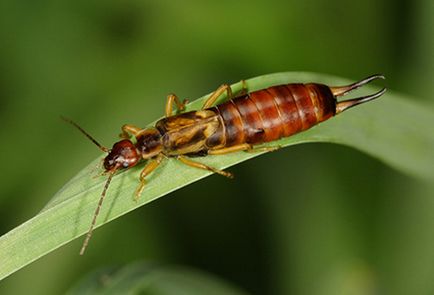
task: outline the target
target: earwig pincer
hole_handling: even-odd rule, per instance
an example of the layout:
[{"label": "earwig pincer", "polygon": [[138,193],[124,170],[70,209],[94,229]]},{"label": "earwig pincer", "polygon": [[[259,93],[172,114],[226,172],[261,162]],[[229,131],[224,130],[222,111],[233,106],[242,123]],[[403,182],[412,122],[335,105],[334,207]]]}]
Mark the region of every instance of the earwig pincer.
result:
[{"label": "earwig pincer", "polygon": [[[214,172],[232,179],[232,174],[206,165],[191,159],[191,156],[219,155],[239,151],[272,151],[279,147],[258,147],[261,143],[271,142],[308,129],[356,105],[370,101],[383,95],[387,88],[384,88],[374,94],[337,102],[338,98],[374,80],[386,78],[382,75],[376,74],[350,85],[338,87],[330,87],[323,84],[313,83],[302,84],[298,83],[279,85],[248,93],[245,81],[242,93],[234,96],[229,85],[223,84],[207,99],[200,110],[184,112],[186,101],[180,101],[177,96],[172,94],[168,96],[165,111],[165,117],[156,122],[154,127],[145,129],[128,124],[122,126],[121,140],[115,143],[111,149],[104,147],[78,125],[69,119],[63,119],[76,127],[104,152],[108,153],[103,162],[105,172],[108,176],[89,229],[80,252],[82,256],[90,239],[102,204],[113,175],[119,170],[131,168],[144,160],[149,161],[140,173],[140,182],[135,194],[136,201],[145,187],[146,177],[159,166],[164,158],[172,157],[189,166]],[[215,102],[223,93],[227,93],[227,102],[214,106]],[[173,115],[173,103],[180,113]],[[133,144],[132,137],[136,138]]]}]

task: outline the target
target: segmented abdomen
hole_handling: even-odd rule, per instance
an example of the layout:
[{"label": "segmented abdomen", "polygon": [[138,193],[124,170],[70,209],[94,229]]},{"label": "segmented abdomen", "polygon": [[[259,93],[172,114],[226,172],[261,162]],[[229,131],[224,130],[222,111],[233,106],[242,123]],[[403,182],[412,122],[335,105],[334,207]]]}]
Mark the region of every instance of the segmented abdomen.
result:
[{"label": "segmented abdomen", "polygon": [[335,114],[336,106],[336,100],[327,86],[320,84],[291,84],[276,86],[254,92],[228,101],[213,108],[221,117],[224,129],[219,138],[214,139],[226,147],[244,143],[256,144],[273,141],[283,137],[286,137],[309,128],[329,118]]}]

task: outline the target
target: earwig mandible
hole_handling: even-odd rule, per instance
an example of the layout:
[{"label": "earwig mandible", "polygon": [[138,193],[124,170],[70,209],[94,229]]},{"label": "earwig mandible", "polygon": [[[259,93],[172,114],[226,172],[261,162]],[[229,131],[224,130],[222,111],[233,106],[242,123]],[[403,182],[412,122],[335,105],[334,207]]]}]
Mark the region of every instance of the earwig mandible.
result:
[{"label": "earwig mandible", "polygon": [[[230,173],[192,160],[188,156],[220,155],[240,151],[271,151],[280,147],[256,147],[256,145],[277,140],[310,128],[319,123],[356,105],[370,101],[383,95],[387,88],[366,96],[337,102],[337,98],[374,80],[386,78],[378,73],[348,86],[332,87],[316,83],[278,85],[248,93],[243,80],[243,91],[234,97],[230,86],[224,83],[206,100],[201,110],[184,112],[186,101],[182,101],[174,94],[168,95],[165,111],[165,117],[157,122],[153,128],[141,128],[128,124],[122,126],[121,140],[115,143],[111,149],[104,147],[73,121],[63,118],[78,129],[104,152],[108,153],[103,162],[105,172],[108,176],[89,229],[80,252],[82,256],[90,240],[101,207],[113,175],[119,170],[128,169],[136,165],[142,160],[150,160],[140,173],[140,182],[135,194],[135,201],[139,198],[145,186],[145,178],[157,168],[165,157],[172,157],[189,166],[210,171],[230,178],[234,176]],[[228,100],[220,105],[213,106],[219,97],[226,92]],[[179,114],[173,115],[173,104],[176,104]],[[136,144],[131,141],[131,137],[136,138]]]}]

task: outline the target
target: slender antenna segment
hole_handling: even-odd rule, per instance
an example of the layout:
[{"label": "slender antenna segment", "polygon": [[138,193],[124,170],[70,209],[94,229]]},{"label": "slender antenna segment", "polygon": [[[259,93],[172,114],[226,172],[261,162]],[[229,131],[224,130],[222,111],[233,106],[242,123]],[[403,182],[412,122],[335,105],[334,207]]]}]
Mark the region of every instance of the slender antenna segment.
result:
[{"label": "slender antenna segment", "polygon": [[79,130],[89,139],[96,145],[104,152],[109,152],[109,149],[105,147],[100,144],[89,134],[82,128],[76,123],[70,119],[69,119],[65,117],[61,116],[61,119],[68,123],[69,123],[75,127]]},{"label": "slender antenna segment", "polygon": [[115,173],[117,169],[117,166],[116,168],[111,170],[108,177],[103,190],[96,209],[94,213],[93,219],[90,227],[88,231],[85,239],[82,245],[82,247],[80,251],[80,255],[83,255],[87,247],[95,226],[97,217],[98,216],[108,188],[112,179],[112,178]]}]

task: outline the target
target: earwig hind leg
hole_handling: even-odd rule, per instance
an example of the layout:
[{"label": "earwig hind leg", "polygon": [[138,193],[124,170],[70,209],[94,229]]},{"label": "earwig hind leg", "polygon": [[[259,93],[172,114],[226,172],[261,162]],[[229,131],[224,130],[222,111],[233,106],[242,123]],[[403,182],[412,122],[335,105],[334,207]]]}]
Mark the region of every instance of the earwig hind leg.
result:
[{"label": "earwig hind leg", "polygon": [[209,150],[208,153],[210,155],[219,155],[231,153],[241,151],[246,151],[253,148],[252,147],[250,144],[244,143],[246,144],[241,144],[229,147],[213,150]]},{"label": "earwig hind leg", "polygon": [[165,157],[161,154],[160,154],[154,159],[150,160],[141,172],[140,177],[140,183],[135,192],[135,194],[134,201],[137,202],[144,189],[146,182],[146,181],[145,177],[149,175],[151,173],[160,165],[162,160]]},{"label": "earwig hind leg", "polygon": [[245,151],[249,153],[266,152],[272,152],[277,150],[281,148],[281,146],[279,145],[275,146],[271,146],[259,147],[253,147],[250,149],[249,149]]},{"label": "earwig hind leg", "polygon": [[220,155],[241,151],[243,151],[251,153],[262,152],[270,152],[275,151],[281,148],[281,146],[253,147],[252,145],[245,143],[247,144],[242,144],[215,150],[209,150],[208,153],[210,155]]},{"label": "earwig hind leg", "polygon": [[129,139],[131,136],[132,135],[136,137],[143,129],[138,127],[134,125],[128,124],[126,124],[121,127],[122,131],[121,135],[120,133],[119,136],[120,138]]},{"label": "earwig hind leg", "polygon": [[245,80],[241,80],[240,83],[241,81],[242,86],[241,90],[236,93],[237,98],[239,96],[243,96],[248,94],[248,89],[247,84]]},{"label": "earwig hind leg", "polygon": [[224,92],[227,92],[227,99],[231,99],[233,96],[231,87],[227,84],[222,84],[215,92],[211,94],[209,98],[207,99],[202,107],[202,109],[206,109],[212,106],[217,100]]},{"label": "earwig hind leg", "polygon": [[168,117],[172,116],[173,112],[173,105],[174,101],[177,107],[178,111],[184,111],[185,107],[185,106],[188,102],[189,101],[185,99],[181,102],[178,97],[174,94],[170,94],[169,96],[168,94],[165,110],[165,116]]},{"label": "earwig hind leg", "polygon": [[221,170],[205,165],[205,164],[194,161],[184,156],[180,155],[176,158],[179,160],[183,163],[187,165],[192,167],[210,171],[221,175],[229,178],[233,178],[234,177],[232,173]]}]

